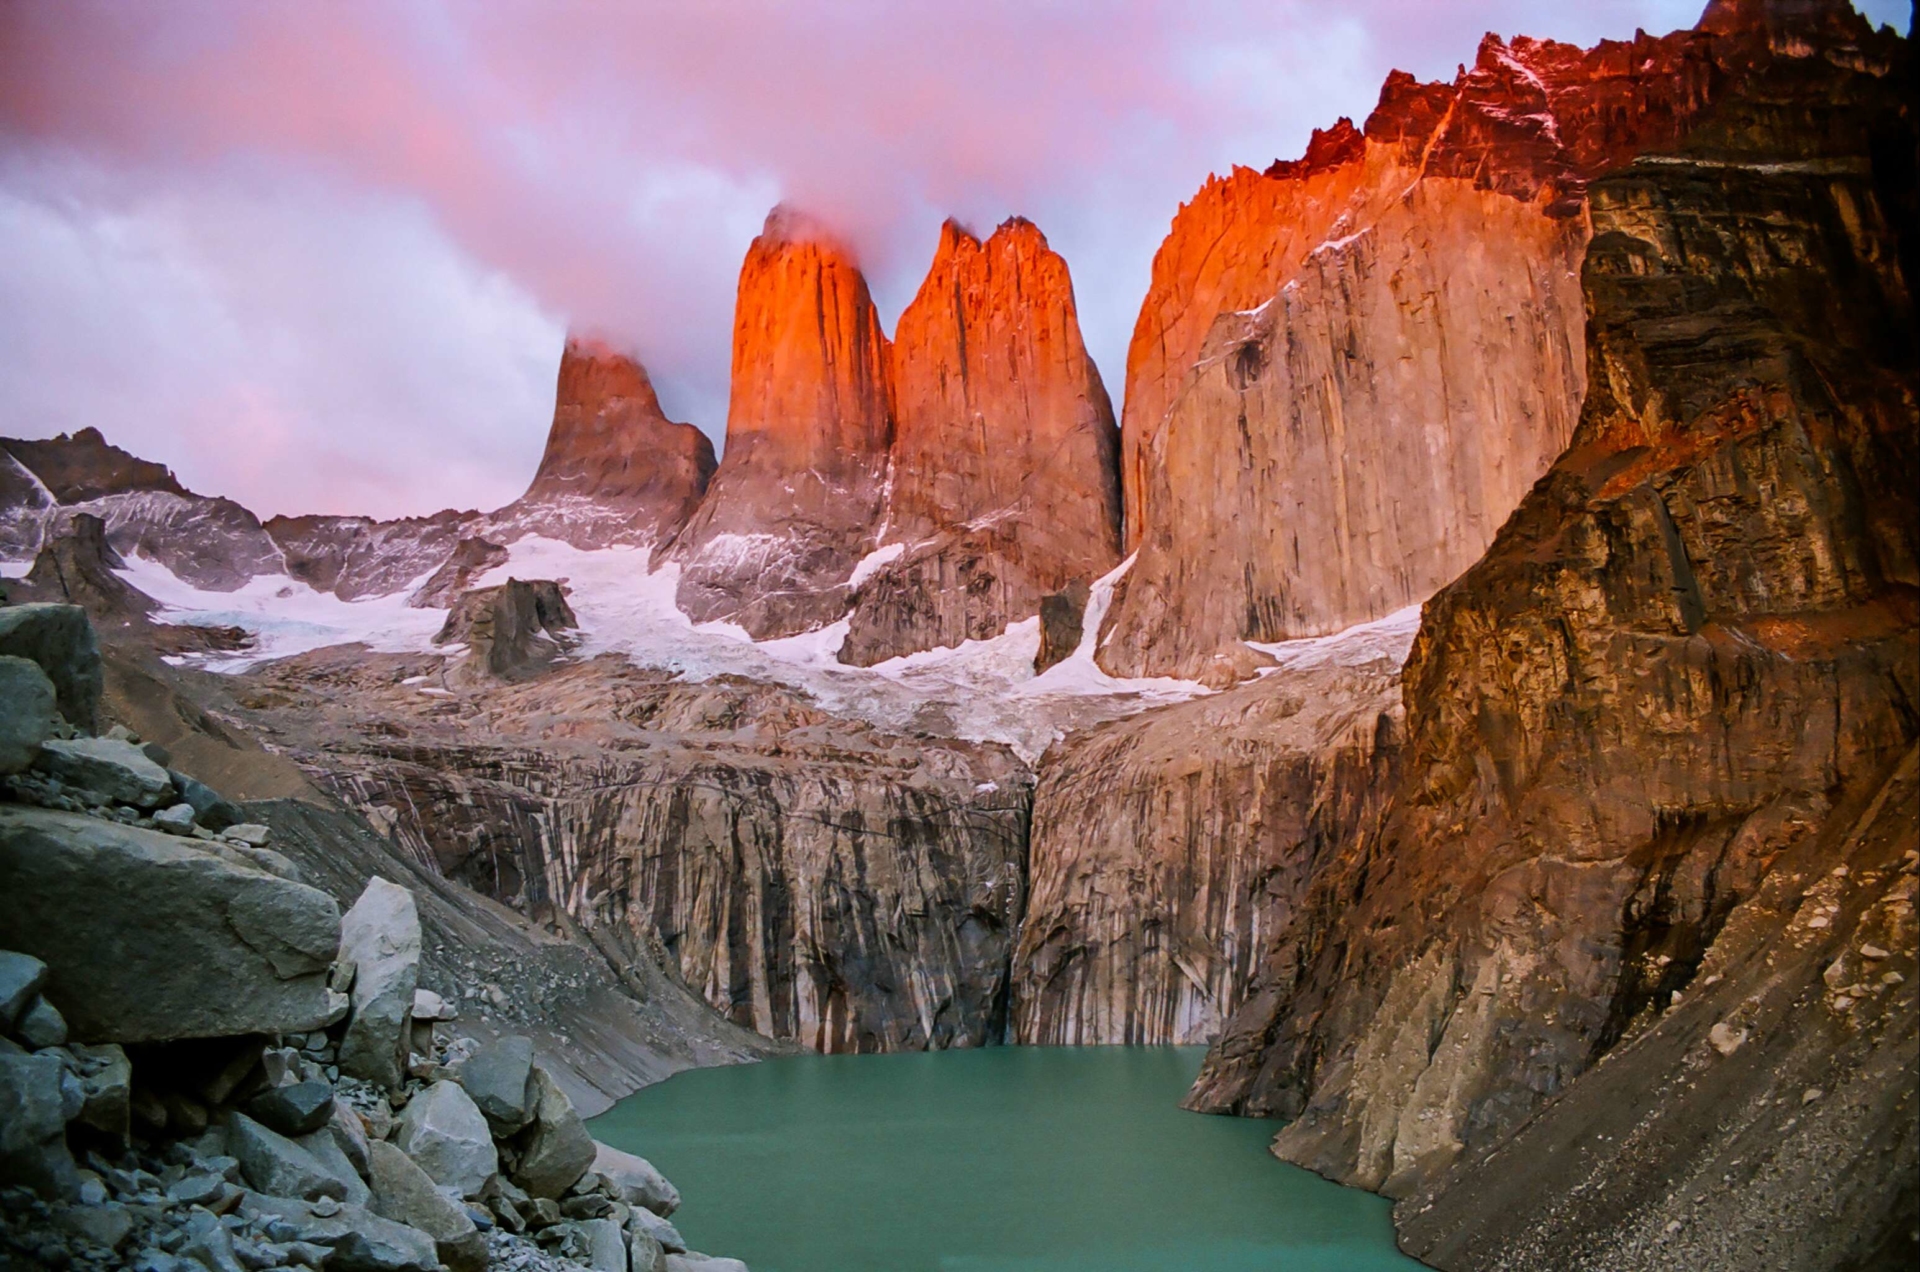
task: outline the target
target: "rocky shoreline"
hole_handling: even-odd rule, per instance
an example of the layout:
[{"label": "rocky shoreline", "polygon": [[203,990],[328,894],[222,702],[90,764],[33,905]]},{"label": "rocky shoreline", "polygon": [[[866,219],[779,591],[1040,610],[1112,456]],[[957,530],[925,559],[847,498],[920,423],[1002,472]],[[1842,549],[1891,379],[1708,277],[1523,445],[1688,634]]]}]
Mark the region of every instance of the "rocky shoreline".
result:
[{"label": "rocky shoreline", "polygon": [[422,985],[423,927],[413,891],[375,875],[345,912],[273,846],[273,832],[199,781],[166,767],[171,755],[118,722],[95,737],[106,676],[91,625],[78,607],[21,604],[0,610],[0,714],[8,723],[0,756],[0,926],[13,948],[0,953],[0,1247],[19,1268],[250,1271],[284,1267],[383,1272],[586,1266],[601,1272],[740,1272],[744,1264],[691,1251],[669,1221],[680,1194],[643,1159],[597,1143],[526,1035],[465,1036],[457,1003]]}]

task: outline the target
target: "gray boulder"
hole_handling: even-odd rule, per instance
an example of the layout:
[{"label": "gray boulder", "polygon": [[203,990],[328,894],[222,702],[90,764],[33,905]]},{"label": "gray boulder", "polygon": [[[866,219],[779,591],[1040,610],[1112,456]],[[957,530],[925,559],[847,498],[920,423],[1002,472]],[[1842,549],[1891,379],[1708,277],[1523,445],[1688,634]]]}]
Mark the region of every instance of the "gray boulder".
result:
[{"label": "gray boulder", "polygon": [[332,1251],[324,1260],[325,1272],[437,1272],[438,1256],[434,1240],[422,1231],[383,1217],[355,1204],[342,1206],[325,1215],[315,1213],[313,1207],[284,1197],[249,1194],[243,1201],[242,1211],[284,1220],[300,1233],[299,1240]]},{"label": "gray boulder", "polygon": [[441,1260],[454,1272],[476,1272],[487,1265],[487,1244],[464,1207],[447,1197],[421,1167],[394,1145],[378,1141],[368,1144],[371,1193],[370,1209],[376,1214],[423,1231],[433,1238]]},{"label": "gray boulder", "polygon": [[198,847],[195,841],[95,818],[20,806],[0,806],[0,925],[14,945],[49,965],[48,996],[63,1012],[75,1038],[86,1042],[139,1042],[304,1031],[321,1027],[336,1014],[325,980],[338,946],[339,912],[327,893],[227,861]]},{"label": "gray boulder", "polygon": [[30,604],[0,608],[0,654],[24,658],[39,665],[54,687],[58,709],[69,723],[90,733],[96,726],[98,704],[105,686],[98,642],[84,609],[76,605]]},{"label": "gray boulder", "polygon": [[628,1250],[629,1272],[664,1272],[666,1253],[659,1243],[648,1234],[630,1227],[628,1234]]},{"label": "gray boulder", "polygon": [[15,1033],[27,1046],[36,1050],[63,1045],[68,1039],[68,1026],[60,1012],[42,996],[32,1004],[15,1025]]},{"label": "gray boulder", "polygon": [[483,1045],[456,1068],[456,1076],[498,1137],[505,1138],[521,1132],[532,1118],[534,1098],[532,1079],[533,1047],[531,1039],[520,1035],[510,1035]]},{"label": "gray boulder", "polygon": [[668,1254],[664,1260],[666,1272],[749,1272],[747,1265],[739,1260],[702,1254],[694,1251],[683,1254]]},{"label": "gray boulder", "polygon": [[351,1205],[365,1206],[370,1198],[370,1190],[329,1127],[297,1137],[295,1142],[308,1151],[327,1173],[340,1181],[345,1189],[345,1201]]},{"label": "gray boulder", "polygon": [[266,1194],[309,1200],[325,1196],[341,1202],[348,1197],[348,1185],[305,1148],[240,1112],[230,1115],[227,1126],[227,1149],[238,1162],[243,1176],[252,1187]]},{"label": "gray boulder", "polygon": [[126,741],[109,738],[84,738],[68,740],[52,739],[43,744],[39,766],[69,786],[78,787],[102,802],[148,810],[171,802],[175,793],[166,769],[154,763],[140,748]]},{"label": "gray boulder", "polygon": [[238,807],[198,780],[177,771],[170,770],[170,776],[181,799],[191,807],[199,825],[213,832],[221,832],[242,821],[244,815]]},{"label": "gray boulder", "polygon": [[598,1148],[566,1095],[545,1070],[536,1065],[532,1068],[533,1121],[519,1138],[519,1158],[511,1176],[514,1182],[534,1198],[560,1198],[593,1164]]},{"label": "gray boulder", "polygon": [[0,1031],[10,1031],[17,1019],[32,1005],[45,983],[47,976],[47,967],[43,961],[30,955],[14,951],[0,951]]},{"label": "gray boulder", "polygon": [[586,1265],[595,1272],[628,1272],[628,1242],[619,1224],[608,1217],[577,1221],[586,1238]]},{"label": "gray boulder", "polygon": [[342,919],[339,956],[356,964],[350,1022],[340,1044],[339,1065],[343,1072],[393,1090],[402,1080],[411,1005],[418,982],[422,935],[413,893],[376,875]]},{"label": "gray boulder", "polygon": [[645,1159],[596,1141],[596,1154],[591,1168],[609,1181],[620,1200],[634,1206],[642,1207],[664,1218],[671,1215],[680,1205],[681,1199],[678,1189]]},{"label": "gray boulder", "polygon": [[191,835],[195,822],[195,813],[190,803],[182,802],[152,813],[152,818],[156,826],[160,829],[176,835]]},{"label": "gray boulder", "polygon": [[67,1101],[63,1093],[64,1064],[56,1054],[31,1055],[0,1049],[0,1184],[22,1184],[48,1196],[65,1198],[77,1194],[79,1175],[65,1139]]},{"label": "gray boulder", "polygon": [[262,823],[245,822],[232,825],[220,832],[224,838],[243,845],[255,848],[264,848],[271,838],[271,829]]},{"label": "gray boulder", "polygon": [[395,1141],[437,1184],[454,1189],[463,1197],[478,1197],[488,1180],[500,1167],[488,1125],[465,1091],[455,1082],[445,1080],[436,1082],[410,1100],[398,1121]]},{"label": "gray boulder", "polygon": [[644,1234],[657,1243],[668,1253],[685,1253],[688,1245],[675,1226],[665,1219],[643,1208],[635,1208],[630,1212],[628,1226],[630,1231]]},{"label": "gray boulder", "polygon": [[297,1137],[317,1131],[331,1119],[334,1108],[333,1088],[324,1081],[301,1081],[265,1089],[248,1102],[247,1111],[266,1126],[284,1135]]},{"label": "gray boulder", "polygon": [[121,1143],[128,1141],[130,1130],[131,1064],[123,1049],[114,1043],[93,1047],[82,1044],[71,1044],[68,1049],[73,1053],[81,1078],[83,1104],[75,1120]]},{"label": "gray boulder", "polygon": [[22,772],[31,767],[40,756],[43,743],[54,736],[58,725],[56,699],[52,683],[37,663],[10,655],[0,655],[0,775]]}]

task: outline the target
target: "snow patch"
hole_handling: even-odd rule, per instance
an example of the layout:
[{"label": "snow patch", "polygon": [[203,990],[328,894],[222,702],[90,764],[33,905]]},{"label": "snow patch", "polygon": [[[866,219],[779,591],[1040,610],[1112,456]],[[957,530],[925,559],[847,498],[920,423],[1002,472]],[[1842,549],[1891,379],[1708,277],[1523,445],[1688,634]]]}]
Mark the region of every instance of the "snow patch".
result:
[{"label": "snow patch", "polygon": [[1380,619],[1357,625],[1329,635],[1278,642],[1244,642],[1250,647],[1276,658],[1276,666],[1261,669],[1263,676],[1285,671],[1303,671],[1325,666],[1359,666],[1385,659],[1403,667],[1420,626],[1422,603],[1416,603],[1396,611]]},{"label": "snow patch", "polygon": [[847,584],[849,590],[857,589],[866,581],[881,571],[884,567],[905,554],[906,543],[896,542],[875,549],[860,560],[854,567]]}]

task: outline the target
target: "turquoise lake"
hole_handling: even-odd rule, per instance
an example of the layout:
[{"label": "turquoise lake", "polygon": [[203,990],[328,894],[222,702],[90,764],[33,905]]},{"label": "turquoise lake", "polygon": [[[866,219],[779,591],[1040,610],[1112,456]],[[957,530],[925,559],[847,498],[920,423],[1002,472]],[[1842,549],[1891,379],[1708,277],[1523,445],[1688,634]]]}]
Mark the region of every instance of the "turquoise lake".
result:
[{"label": "turquoise lake", "polygon": [[1002,1048],[924,1054],[798,1057],[681,1074],[622,1101],[591,1124],[595,1137],[648,1158],[676,1183],[686,1200],[672,1220],[695,1249],[746,1260],[753,1272],[1407,1272],[1422,1266],[1396,1251],[1386,1201],[1277,1161],[1266,1152],[1273,1124],[1187,1113],[1176,1107],[1202,1060],[1202,1048]]}]

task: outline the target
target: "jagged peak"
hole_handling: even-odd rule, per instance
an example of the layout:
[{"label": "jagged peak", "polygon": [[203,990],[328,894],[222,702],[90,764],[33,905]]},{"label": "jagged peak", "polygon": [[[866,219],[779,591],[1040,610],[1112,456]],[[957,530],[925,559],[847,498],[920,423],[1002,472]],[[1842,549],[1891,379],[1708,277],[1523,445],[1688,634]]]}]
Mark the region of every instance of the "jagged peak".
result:
[{"label": "jagged peak", "polygon": [[1364,157],[1366,138],[1349,117],[1341,116],[1330,129],[1313,129],[1303,157],[1298,160],[1276,160],[1265,170],[1265,176],[1281,178],[1302,178],[1317,172],[1328,171]]},{"label": "jagged peak", "polygon": [[1861,21],[1849,0],[1709,0],[1695,29],[1716,35],[1728,35],[1765,30],[1797,30],[1822,26],[1852,26]]}]

